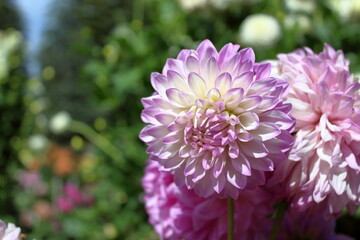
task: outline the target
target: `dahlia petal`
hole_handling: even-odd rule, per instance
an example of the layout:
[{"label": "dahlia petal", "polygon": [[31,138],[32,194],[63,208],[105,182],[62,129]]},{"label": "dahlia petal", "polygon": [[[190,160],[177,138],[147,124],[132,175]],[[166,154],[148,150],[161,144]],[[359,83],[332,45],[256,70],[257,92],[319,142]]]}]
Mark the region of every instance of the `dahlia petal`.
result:
[{"label": "dahlia petal", "polygon": [[186,60],[186,67],[188,71],[188,72],[192,73],[190,72],[198,73],[196,74],[200,73],[200,65],[198,59],[193,56],[188,56]]},{"label": "dahlia petal", "polygon": [[197,183],[198,187],[196,188],[194,188],[195,193],[199,196],[206,198],[210,197],[214,192],[214,190],[211,186],[210,188],[209,185],[210,180],[206,178],[208,177],[205,174],[205,177],[199,181]]},{"label": "dahlia petal", "polygon": [[[167,100],[160,98],[153,98],[153,100],[156,105],[157,106],[162,109],[171,109],[172,111],[173,107]],[[166,96],[166,92],[165,91],[164,96]]]},{"label": "dahlia petal", "polygon": [[256,96],[250,96],[246,97],[239,103],[238,108],[244,110],[250,111],[258,107],[262,100],[262,97],[258,96],[254,95]]},{"label": "dahlia petal", "polygon": [[259,106],[258,107],[259,111],[265,111],[273,109],[279,102],[279,98],[278,97],[270,96],[264,96]]},{"label": "dahlia petal", "polygon": [[223,96],[225,103],[226,101],[226,106],[228,106],[228,102],[229,103],[233,101],[235,103],[240,99],[243,97],[244,93],[244,89],[242,88],[231,88],[225,93],[224,98]]},{"label": "dahlia petal", "polygon": [[[301,119],[302,121],[315,122],[317,118],[317,114],[314,113],[314,111],[309,103],[303,101],[295,98],[288,98],[286,102],[292,104],[292,115],[297,119]],[[303,115],[304,112],[309,113],[305,116],[303,116]]]},{"label": "dahlia petal", "polygon": [[360,165],[354,154],[351,150],[346,144],[342,144],[341,147],[341,152],[342,150],[344,160],[346,161],[351,168],[355,170],[360,171]]},{"label": "dahlia petal", "polygon": [[271,111],[270,111],[260,114],[259,116],[259,120],[262,122],[271,122],[276,124],[282,130],[287,130],[291,128],[294,124],[294,120],[288,115],[281,111],[275,110]]},{"label": "dahlia petal", "polygon": [[165,160],[164,159],[160,160],[162,163],[162,169],[166,171],[172,170],[178,168],[182,163],[183,165],[184,160],[176,156]]},{"label": "dahlia petal", "polygon": [[186,168],[185,166],[184,172],[185,176],[193,175],[195,173],[196,167],[197,164],[196,159],[190,159],[186,161]]},{"label": "dahlia petal", "polygon": [[254,140],[247,142],[242,142],[241,145],[240,145],[244,153],[248,156],[250,156],[256,158],[261,158],[267,156],[269,152],[263,143],[259,141],[254,139]]},{"label": "dahlia petal", "polygon": [[182,91],[179,92],[179,97],[181,101],[183,106],[185,106],[190,107],[194,105],[196,99],[195,98],[192,94]]},{"label": "dahlia petal", "polygon": [[163,136],[168,134],[168,132],[166,128],[164,126],[160,125],[158,126],[152,126],[146,129],[146,133],[156,138],[160,138],[163,137]]},{"label": "dahlia petal", "polygon": [[254,62],[250,60],[247,60],[245,61],[237,64],[239,65],[237,66],[233,73],[235,76],[238,75],[239,75],[244,72],[251,71],[253,67],[254,63]]},{"label": "dahlia petal", "polygon": [[252,140],[253,138],[253,136],[249,133],[246,131],[241,131],[243,132],[239,132],[237,135],[238,139],[242,142],[248,142]]},{"label": "dahlia petal", "polygon": [[210,89],[207,95],[207,100],[208,98],[209,102],[213,103],[217,102],[220,98],[221,95],[218,89],[214,88]]},{"label": "dahlia petal", "polygon": [[176,89],[184,91],[188,91],[189,90],[187,84],[185,80],[179,73],[172,70],[168,70],[166,74],[168,81],[168,86],[169,86]]},{"label": "dahlia petal", "polygon": [[184,76],[184,70],[183,72],[184,66],[183,61],[176,59],[167,59],[165,65],[164,69],[167,73],[170,70],[178,73],[183,76]]},{"label": "dahlia petal", "polygon": [[234,55],[234,53],[236,53],[240,47],[239,45],[234,45],[230,43],[228,44],[226,44],[219,52],[219,56],[218,61],[220,67],[226,58],[227,59]]},{"label": "dahlia petal", "polygon": [[177,57],[177,59],[181,61],[185,61],[188,56],[193,54],[194,52],[194,50],[192,50],[184,49],[180,51]]},{"label": "dahlia petal", "polygon": [[262,79],[258,80],[253,83],[248,91],[248,94],[253,95],[251,94],[261,95],[261,96],[270,92],[271,92],[276,89],[277,80],[273,78],[269,78],[267,79]]},{"label": "dahlia petal", "polygon": [[236,171],[246,176],[251,176],[251,169],[250,164],[248,160],[244,155],[240,154],[239,153],[239,158],[235,159],[236,158],[231,158],[231,161],[232,165]]},{"label": "dahlia petal", "polygon": [[233,88],[242,88],[247,90],[252,84],[254,80],[254,76],[255,76],[253,72],[252,71],[249,71],[242,73],[234,79],[233,80],[231,86]]},{"label": "dahlia petal", "polygon": [[[297,81],[293,84],[294,88],[295,89],[299,91],[299,93],[305,93],[316,94],[316,92],[311,89],[311,87],[306,80],[301,80],[303,81]],[[302,75],[299,77],[304,78],[306,77]],[[299,80],[299,79],[300,78],[296,79]]]},{"label": "dahlia petal", "polygon": [[248,131],[251,130],[257,129],[259,125],[259,118],[255,113],[249,112],[244,112],[246,113],[242,113],[239,117],[239,120],[241,125],[244,129]]},{"label": "dahlia petal", "polygon": [[158,122],[165,125],[169,125],[171,123],[175,121],[175,116],[173,114],[169,113],[166,113],[162,112],[164,113],[159,113],[155,114],[155,117]]},{"label": "dahlia petal", "polygon": [[233,73],[235,69],[237,64],[238,64],[241,57],[238,52],[237,54],[235,54],[231,57],[226,60],[222,65],[221,70],[223,72],[228,72],[235,76],[239,74],[233,74]]},{"label": "dahlia petal", "polygon": [[231,159],[235,159],[235,158],[239,157],[240,152],[239,148],[239,144],[238,146],[237,142],[230,142],[229,145],[229,155]]},{"label": "dahlia petal", "polygon": [[213,167],[215,162],[215,158],[210,155],[212,154],[208,153],[206,154],[205,154],[202,161],[202,165],[205,170],[208,170]]},{"label": "dahlia petal", "polygon": [[180,93],[181,92],[177,89],[175,88],[171,88],[166,90],[166,95],[168,99],[172,104],[176,106],[181,107],[183,106],[183,102],[179,95]]},{"label": "dahlia petal", "polygon": [[183,147],[182,145],[179,151],[179,156],[183,158],[188,158],[190,155],[190,153],[193,148],[191,146],[187,145],[183,145]]},{"label": "dahlia petal", "polygon": [[215,147],[213,151],[212,150],[212,154],[216,157],[219,156],[224,152],[225,148],[223,147]]},{"label": "dahlia petal", "polygon": [[270,63],[259,63],[254,65],[254,71],[256,75],[256,80],[265,78],[269,77],[272,67]]},{"label": "dahlia petal", "polygon": [[333,114],[331,115],[332,119],[337,119],[335,118],[343,119],[351,117],[351,116],[353,113],[353,109],[354,101],[353,97],[349,96],[344,96],[342,95],[335,105],[333,107],[332,112]]},{"label": "dahlia petal", "polygon": [[247,180],[247,179],[244,175],[236,174],[236,172],[231,169],[230,168],[227,172],[227,180],[234,186],[239,189],[243,189],[245,187]]},{"label": "dahlia petal", "polygon": [[195,184],[196,183],[205,177],[206,173],[206,170],[205,169],[200,167],[201,166],[197,166],[195,169],[195,173],[194,171],[192,180]]},{"label": "dahlia petal", "polygon": [[253,49],[251,48],[244,48],[239,51],[239,55],[241,56],[241,62],[247,61],[254,62],[255,60],[255,54]]},{"label": "dahlia petal", "polygon": [[214,86],[215,80],[217,78],[218,74],[219,71],[217,62],[215,58],[213,57],[211,57],[208,61],[206,65],[205,71],[207,78],[207,82],[208,82],[210,86]]},{"label": "dahlia petal", "polygon": [[225,72],[218,76],[215,81],[215,89],[216,87],[219,91],[221,95],[223,95],[230,89],[231,85],[231,75],[229,73]]},{"label": "dahlia petal", "polygon": [[144,127],[140,132],[139,137],[143,142],[148,143],[154,140],[154,137],[150,135],[147,133],[148,129],[152,127],[151,125],[148,125]]},{"label": "dahlia petal", "polygon": [[223,159],[218,157],[218,158],[215,159],[215,164],[213,170],[213,174],[215,178],[218,178],[219,176],[222,172],[225,165],[225,161]]},{"label": "dahlia petal", "polygon": [[151,82],[152,86],[161,96],[165,96],[165,92],[167,88],[168,84],[166,77],[164,75],[157,73],[152,73],[151,76]]},{"label": "dahlia petal", "polygon": [[255,138],[259,140],[266,141],[274,138],[278,136],[281,132],[281,131],[277,125],[276,124],[265,122],[267,123],[260,123],[257,129],[251,131],[251,135]]},{"label": "dahlia petal", "polygon": [[183,124],[179,124],[175,119],[175,122],[169,124],[167,129],[172,132],[175,131],[179,131],[184,129],[184,125]]},{"label": "dahlia petal", "polygon": [[203,40],[205,41],[202,41],[196,50],[198,54],[200,60],[206,59],[204,60],[206,60],[215,55],[216,57],[217,53],[216,48],[214,46],[211,41],[207,40]]},{"label": "dahlia petal", "polygon": [[216,183],[214,187],[215,192],[219,194],[220,192],[221,194],[221,190],[222,192],[224,188],[226,183],[226,179],[224,175],[225,174],[220,174],[218,178],[217,179]]},{"label": "dahlia petal", "polygon": [[205,96],[206,85],[205,81],[201,78],[201,76],[194,72],[191,72],[189,75],[188,79],[188,83],[191,91],[199,98],[204,98]]},{"label": "dahlia petal", "polygon": [[274,165],[272,161],[268,158],[264,157],[266,158],[251,158],[251,168],[261,171],[274,171]]},{"label": "dahlia petal", "polygon": [[347,172],[343,170],[337,169],[333,169],[333,170],[330,176],[330,183],[331,185],[334,189],[337,195],[339,195],[343,194],[346,188],[346,181],[345,181],[347,174]]},{"label": "dahlia petal", "polygon": [[171,132],[165,136],[162,141],[163,141],[164,144],[173,144],[178,142],[183,139],[184,135],[183,137],[183,132]]},{"label": "dahlia petal", "polygon": [[345,93],[347,95],[353,96],[358,90],[359,92],[360,87],[360,83],[359,82],[355,82],[350,84],[349,83],[349,87],[348,85]]},{"label": "dahlia petal", "polygon": [[159,156],[160,159],[168,159],[178,154],[179,149],[181,145],[176,144],[172,144],[170,145],[164,145],[161,150],[161,154]]},{"label": "dahlia petal", "polygon": [[332,157],[332,149],[327,144],[323,143],[323,144],[319,146],[316,150],[316,152],[320,159],[321,159],[329,163],[331,163]]},{"label": "dahlia petal", "polygon": [[328,182],[326,180],[326,175],[320,175],[320,176],[315,187],[312,197],[313,197],[315,202],[318,203],[322,202],[326,197],[325,189],[327,188]]}]

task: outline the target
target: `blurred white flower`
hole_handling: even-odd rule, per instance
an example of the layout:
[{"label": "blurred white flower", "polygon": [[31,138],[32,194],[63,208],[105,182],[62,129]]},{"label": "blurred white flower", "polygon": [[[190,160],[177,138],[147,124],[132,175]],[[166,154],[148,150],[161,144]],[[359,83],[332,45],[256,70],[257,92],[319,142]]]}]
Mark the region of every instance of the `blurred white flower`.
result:
[{"label": "blurred white flower", "polygon": [[30,149],[34,151],[42,151],[46,149],[48,143],[48,139],[43,135],[39,134],[38,134],[31,136],[28,140],[28,144]]},{"label": "blurred white flower", "polygon": [[355,18],[360,18],[360,0],[328,0],[331,9],[339,16],[342,21],[347,21],[351,19],[352,18],[357,19]]},{"label": "blurred white flower", "polygon": [[204,7],[207,3],[207,0],[180,0],[178,1],[181,7],[186,11],[190,11],[194,10],[198,8]]},{"label": "blurred white flower", "polygon": [[304,32],[308,32],[311,28],[311,22],[309,17],[305,15],[297,14],[289,14],[291,15],[287,15],[284,20],[284,24],[285,28],[290,29],[296,29],[297,31]]},{"label": "blurred white flower", "polygon": [[277,19],[271,15],[261,14],[255,14],[247,17],[242,23],[240,27],[239,38],[241,44],[243,44],[254,47],[255,46],[264,47],[268,47],[277,42],[280,38],[282,33],[280,25]]},{"label": "blurred white flower", "polygon": [[354,76],[354,81],[360,82],[360,72],[355,72],[353,78]]},{"label": "blurred white flower", "polygon": [[285,3],[286,8],[291,12],[302,12],[311,13],[315,10],[316,6],[316,1],[314,0],[286,0]]},{"label": "blurred white flower", "polygon": [[62,112],[59,112],[52,117],[50,121],[49,126],[50,129],[53,133],[58,134],[65,132],[69,127],[71,123],[72,119],[69,113],[64,111],[60,111]]},{"label": "blurred white flower", "polygon": [[3,240],[20,240],[21,238],[20,236],[21,230],[20,228],[15,226],[14,224],[10,223],[8,223],[7,227],[6,225],[3,221],[0,220],[0,239]]}]

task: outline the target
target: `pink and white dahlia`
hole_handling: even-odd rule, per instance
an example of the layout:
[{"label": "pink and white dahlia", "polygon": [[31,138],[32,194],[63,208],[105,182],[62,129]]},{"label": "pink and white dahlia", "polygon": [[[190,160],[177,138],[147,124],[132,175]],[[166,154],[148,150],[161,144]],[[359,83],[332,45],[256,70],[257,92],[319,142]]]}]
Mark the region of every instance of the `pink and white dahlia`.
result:
[{"label": "pink and white dahlia", "polygon": [[14,224],[10,223],[7,225],[2,221],[0,219],[0,240],[20,240],[21,238],[21,232],[20,228],[16,227]]},{"label": "pink and white dahlia", "polygon": [[[225,240],[227,236],[227,200],[218,198],[214,196],[207,198],[197,196],[193,190],[189,190],[184,186],[179,187],[175,185],[172,172],[160,172],[158,162],[150,161],[145,171],[145,175],[142,182],[145,192],[144,200],[147,212],[150,217],[150,222],[162,239],[177,240],[183,239],[190,240]],[[235,228],[234,235],[235,239],[242,240],[254,239],[261,240],[266,240],[271,230],[272,221],[268,217],[273,211],[272,207],[274,202],[271,195],[259,188],[252,190],[245,190],[240,193],[238,198],[235,202],[235,216],[234,220]]]},{"label": "pink and white dahlia", "polygon": [[223,197],[231,196],[236,199],[240,190],[265,183],[264,171],[274,171],[274,164],[285,160],[292,143],[292,138],[289,132],[293,129],[294,121],[289,114],[292,105],[282,103],[283,97],[288,85],[284,80],[270,77],[271,65],[267,63],[255,63],[255,56],[253,50],[248,48],[239,51],[240,45],[227,44],[218,52],[210,41],[204,40],[196,50],[182,50],[176,59],[168,59],[161,73],[152,73],[150,82],[156,91],[152,96],[142,99],[144,107],[142,114],[142,120],[148,124],[140,134],[140,138],[148,145],[147,152],[152,155],[152,159],[159,162],[162,170],[174,171],[176,184],[180,186],[185,183],[188,188],[193,189],[200,196],[207,197],[213,194]]},{"label": "pink and white dahlia", "polygon": [[349,62],[340,51],[335,51],[330,45],[325,45],[324,50],[318,54],[313,53],[310,49],[298,50],[292,53],[278,55],[278,74],[289,83],[290,87],[286,102],[292,103],[291,113],[296,118],[295,142],[288,161],[278,168],[275,177],[286,178],[288,198],[292,198],[292,205],[302,210],[306,209],[313,204],[322,204],[328,208],[328,213],[333,214],[340,213],[345,206],[353,213],[360,202],[360,97],[359,93],[360,85],[349,72]]}]

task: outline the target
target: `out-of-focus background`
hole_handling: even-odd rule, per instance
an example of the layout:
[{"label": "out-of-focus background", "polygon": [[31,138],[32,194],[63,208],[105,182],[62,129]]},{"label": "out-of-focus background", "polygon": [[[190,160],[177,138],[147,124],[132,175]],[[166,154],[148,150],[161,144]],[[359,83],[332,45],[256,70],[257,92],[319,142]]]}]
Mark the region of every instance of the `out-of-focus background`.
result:
[{"label": "out-of-focus background", "polygon": [[[351,61],[351,68],[354,74],[360,74],[360,0],[196,0],[15,0],[0,0],[0,207],[0,218],[20,226],[29,239],[99,239],[149,240],[158,238],[148,223],[142,202],[142,191],[140,182],[147,157],[144,144],[138,139],[138,134],[144,124],[140,120],[141,98],[153,94],[149,78],[151,72],[161,71],[166,59],[177,55],[182,48],[195,48],[202,39],[210,39],[219,48],[229,42],[238,43],[245,47],[254,47],[258,61],[275,58],[277,53],[288,52],[302,46],[307,46],[319,52],[325,42],[343,50]],[[337,231],[359,238],[360,211],[356,216],[345,215],[338,222]]]}]

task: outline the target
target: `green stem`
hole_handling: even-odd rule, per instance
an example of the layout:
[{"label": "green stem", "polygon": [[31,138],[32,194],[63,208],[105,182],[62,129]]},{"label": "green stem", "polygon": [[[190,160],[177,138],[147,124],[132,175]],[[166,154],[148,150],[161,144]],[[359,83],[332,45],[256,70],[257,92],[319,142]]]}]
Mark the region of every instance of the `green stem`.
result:
[{"label": "green stem", "polygon": [[287,209],[287,205],[286,202],[280,202],[280,205],[276,212],[275,220],[274,223],[270,236],[269,240],[276,240],[278,233],[282,224],[283,219],[285,215]]},{"label": "green stem", "polygon": [[228,197],[228,202],[227,200],[228,208],[228,235],[227,240],[234,240],[234,199],[233,199],[230,197]]},{"label": "green stem", "polygon": [[110,141],[101,135],[99,134],[89,126],[86,124],[78,121],[72,120],[70,127],[70,130],[77,133],[81,134],[111,158],[116,161],[119,165],[119,167],[124,167],[124,159],[122,155],[122,154],[117,147],[113,145]]}]

